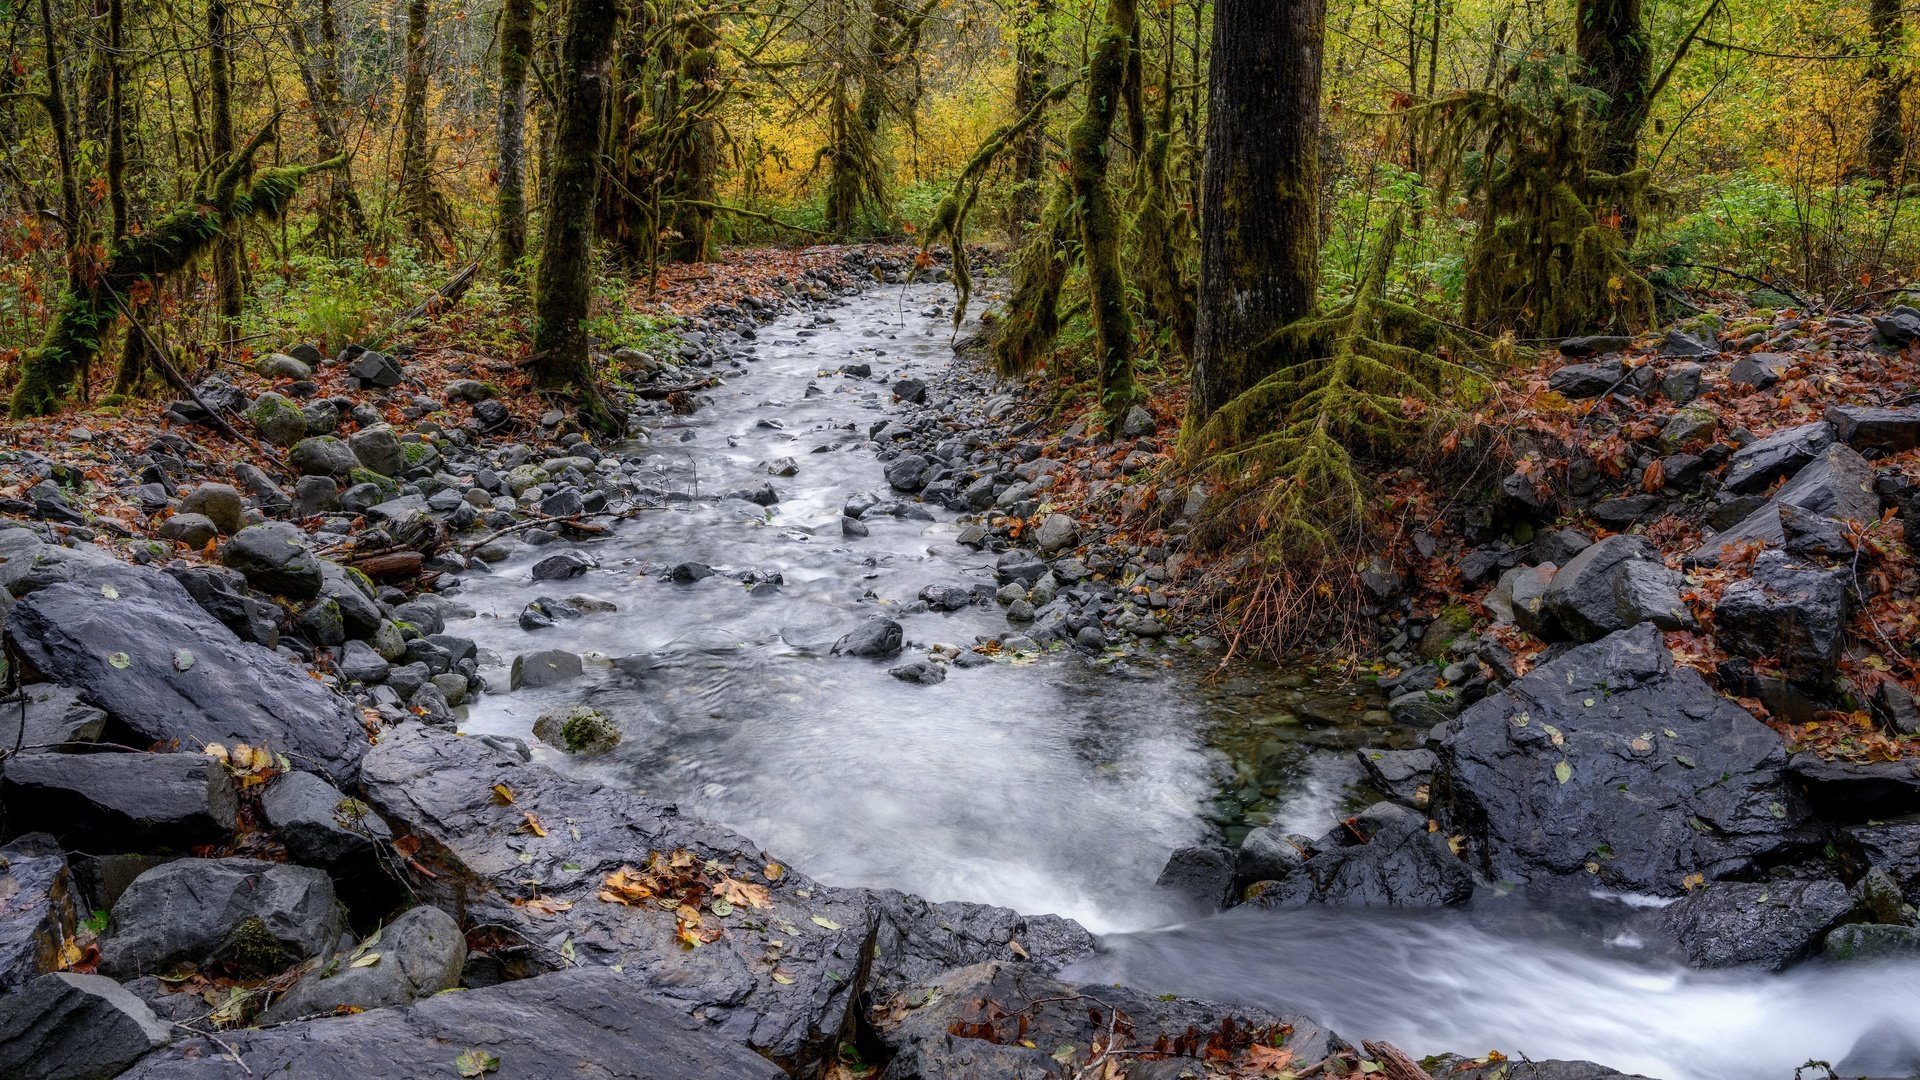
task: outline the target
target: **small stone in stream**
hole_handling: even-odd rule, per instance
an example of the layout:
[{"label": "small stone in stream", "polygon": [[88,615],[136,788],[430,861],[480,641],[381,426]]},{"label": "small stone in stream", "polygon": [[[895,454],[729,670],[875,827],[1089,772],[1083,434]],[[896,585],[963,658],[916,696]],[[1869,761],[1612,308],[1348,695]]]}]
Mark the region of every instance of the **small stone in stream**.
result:
[{"label": "small stone in stream", "polygon": [[1700,357],[1717,355],[1718,351],[1717,344],[1675,329],[1669,331],[1661,345],[1660,354],[1664,357]]},{"label": "small stone in stream", "polygon": [[952,585],[933,584],[925,587],[919,592],[919,599],[924,600],[933,611],[956,611],[971,605],[973,601],[973,595],[970,590]]},{"label": "small stone in stream", "polygon": [[870,527],[863,521],[856,518],[843,516],[840,520],[842,535],[846,537],[858,538],[870,536]]},{"label": "small stone in stream", "polygon": [[198,513],[176,513],[161,524],[153,534],[160,539],[183,544],[194,550],[202,549],[220,535],[220,531],[211,520]]},{"label": "small stone in stream", "polygon": [[920,685],[936,685],[945,681],[946,675],[945,665],[925,660],[916,660],[889,669],[889,675],[899,680]]},{"label": "small stone in stream", "polygon": [[621,742],[622,734],[617,724],[597,710],[583,706],[574,706],[562,712],[542,714],[533,725],[533,735],[542,741],[570,754],[589,756],[603,754],[615,748]]},{"label": "small stone in stream", "polygon": [[1257,882],[1278,880],[1293,872],[1306,860],[1310,844],[1303,838],[1291,837],[1272,825],[1249,830],[1235,856],[1237,885],[1244,886]]},{"label": "small stone in stream", "polygon": [[675,565],[670,569],[667,576],[671,582],[682,585],[693,584],[713,576],[714,572],[708,564],[692,561],[687,561]]},{"label": "small stone in stream", "polygon": [[1089,625],[1082,628],[1074,634],[1074,642],[1077,647],[1091,651],[1103,650],[1107,644],[1106,633],[1098,625]]},{"label": "small stone in stream", "polygon": [[862,518],[870,511],[881,503],[881,499],[876,495],[870,492],[861,492],[848,496],[843,506],[843,516],[856,519]]},{"label": "small stone in stream", "polygon": [[1568,338],[1559,343],[1559,351],[1565,356],[1579,358],[1620,351],[1630,346],[1633,340],[1629,337],[1608,335],[1593,335]]},{"label": "small stone in stream", "polygon": [[[343,962],[312,973],[301,979],[260,1017],[269,1025],[312,1015],[328,1016],[402,1005],[458,987],[467,954],[466,940],[455,918],[434,906],[419,906],[405,912],[353,949]],[[376,958],[372,964],[360,963],[369,955]]]},{"label": "small stone in stream", "polygon": [[403,380],[403,374],[398,364],[385,354],[368,350],[361,353],[348,364],[348,373],[368,387],[391,388],[400,385]]},{"label": "small stone in stream", "polygon": [[896,382],[893,388],[894,398],[914,404],[924,404],[927,397],[927,386],[921,379],[907,378]]},{"label": "small stone in stream", "polygon": [[372,869],[377,853],[376,844],[389,842],[392,834],[384,822],[360,801],[351,799],[320,777],[307,772],[292,772],[274,779],[262,795],[260,805],[266,821],[296,861],[334,871],[365,863],[365,869]]},{"label": "small stone in stream", "polygon": [[573,653],[560,650],[545,650],[516,656],[510,670],[510,689],[546,687],[578,678],[585,673],[581,657]]},{"label": "small stone in stream", "polygon": [[883,615],[872,615],[832,645],[831,654],[867,658],[887,658],[896,655],[901,649],[904,637],[901,624]]},{"label": "small stone in stream", "polygon": [[1678,940],[1693,966],[1712,968],[1753,965],[1776,971],[1812,951],[1829,929],[1853,913],[1856,900],[1838,881],[1772,881],[1756,882],[1719,881],[1692,892],[1661,911],[1659,922],[1664,930]]},{"label": "small stone in stream", "polygon": [[1458,715],[1463,706],[1457,691],[1451,688],[1419,690],[1398,694],[1387,701],[1387,711],[1395,722],[1412,727],[1428,728],[1451,719]]},{"label": "small stone in stream", "polygon": [[1036,533],[1034,541],[1043,555],[1054,555],[1074,547],[1080,540],[1078,527],[1074,519],[1065,514],[1055,513],[1047,516]]},{"label": "small stone in stream", "polygon": [[1743,447],[1733,455],[1722,485],[1723,490],[1737,494],[1756,494],[1764,491],[1781,477],[1793,475],[1817,459],[1834,441],[1834,427],[1824,420],[1778,431]]},{"label": "small stone in stream", "polygon": [[540,513],[548,517],[569,518],[585,512],[584,500],[578,491],[571,488],[565,488],[543,498],[540,507]]},{"label": "small stone in stream", "polygon": [[888,463],[884,471],[888,483],[895,490],[905,492],[914,492],[924,487],[926,474],[931,464],[926,457],[916,454],[905,454]]},{"label": "small stone in stream", "polygon": [[224,565],[243,574],[252,586],[262,591],[297,599],[311,598],[320,591],[322,576],[319,560],[305,547],[304,536],[296,527],[283,523],[268,523],[249,527],[236,532],[221,549],[221,557]]},{"label": "small stone in stream", "polygon": [[1233,897],[1236,875],[1235,855],[1231,850],[1217,845],[1187,846],[1174,851],[1158,876],[1156,887],[1199,906],[1204,912],[1216,911],[1227,905]]},{"label": "small stone in stream", "polygon": [[310,436],[295,444],[289,454],[289,461],[293,468],[302,475],[327,476],[338,478],[347,477],[358,465],[358,461],[349,445],[330,435]]},{"label": "small stone in stream", "polygon": [[1593,363],[1565,365],[1549,375],[1549,389],[1569,399],[1578,400],[1595,398],[1619,388],[1626,381],[1627,369],[1619,360]]},{"label": "small stone in stream", "polygon": [[0,1075],[15,1080],[104,1080],[121,1074],[129,1065],[172,1040],[173,1026],[162,1022],[147,1005],[113,980],[99,975],[58,972],[40,976],[12,995],[0,999]]},{"label": "small stone in stream", "polygon": [[772,476],[784,478],[789,478],[797,475],[799,468],[797,461],[791,457],[782,457],[766,464],[766,471]]},{"label": "small stone in stream", "polygon": [[770,507],[779,503],[779,495],[770,482],[764,482],[757,487],[739,489],[728,493],[728,497],[743,500],[764,507]]},{"label": "small stone in stream", "polygon": [[1659,384],[1662,395],[1673,404],[1686,404],[1698,397],[1702,380],[1703,370],[1700,364],[1689,361],[1672,364],[1667,368]]},{"label": "small stone in stream", "polygon": [[421,636],[442,633],[445,628],[444,619],[439,608],[427,602],[427,596],[415,600],[398,603],[393,606],[392,617],[398,622],[407,624]]},{"label": "small stone in stream", "polygon": [[1832,424],[1837,438],[1858,451],[1875,450],[1887,456],[1920,447],[1920,405],[1895,408],[1836,405],[1828,408],[1824,418]]},{"label": "small stone in stream", "polygon": [[333,947],[345,926],[329,875],[321,869],[242,858],[178,860],[143,873],[114,903],[106,932],[100,938],[101,972],[118,977],[171,972],[184,963],[243,976],[266,976]]},{"label": "small stone in stream", "polygon": [[582,552],[570,550],[543,558],[532,567],[532,577],[533,581],[552,581],[567,580],[580,576],[597,567],[597,562]]},{"label": "small stone in stream", "polygon": [[1019,549],[1013,549],[1004,553],[996,560],[995,573],[1000,583],[1020,582],[1030,585],[1048,572],[1048,564],[1030,552]]},{"label": "small stone in stream", "polygon": [[1009,603],[1006,613],[1006,618],[1010,623],[1023,624],[1033,622],[1036,616],[1036,609],[1030,601],[1023,597],[1014,600]]},{"label": "small stone in stream", "polygon": [[1391,803],[1376,803],[1347,824],[1342,824],[1313,843],[1311,855],[1295,871],[1262,886],[1250,902],[1263,908],[1287,910],[1311,906],[1439,908],[1466,902],[1473,893],[1473,872],[1449,849],[1446,835],[1429,831],[1425,814]]}]

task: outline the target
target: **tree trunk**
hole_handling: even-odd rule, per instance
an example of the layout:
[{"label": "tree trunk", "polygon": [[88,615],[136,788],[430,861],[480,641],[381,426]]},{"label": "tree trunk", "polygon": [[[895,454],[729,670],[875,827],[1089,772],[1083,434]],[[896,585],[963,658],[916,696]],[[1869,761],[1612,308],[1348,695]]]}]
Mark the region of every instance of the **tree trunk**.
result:
[{"label": "tree trunk", "polygon": [[[117,246],[127,237],[131,218],[126,176],[126,130],[129,118],[124,85],[124,62],[122,58],[125,42],[124,0],[107,0],[107,34],[105,52],[107,131],[106,177],[112,222],[111,242]],[[129,326],[123,340],[115,380],[115,392],[126,393],[133,389],[144,376],[147,365],[143,337]]]},{"label": "tree trunk", "polygon": [[1131,27],[1135,26],[1134,0],[1109,0],[1106,24],[1089,63],[1085,110],[1068,135],[1069,180],[1079,209],[1080,230],[1090,292],[1090,305],[1096,337],[1096,361],[1104,419],[1109,430],[1116,431],[1139,396],[1132,369],[1132,327],[1119,257],[1122,222],[1107,180],[1112,128],[1124,92],[1132,49]]},{"label": "tree trunk", "polygon": [[[319,48],[314,49],[301,22],[295,19],[288,24],[288,34],[303,83],[307,91],[321,154],[331,158],[346,152],[345,118],[348,110],[342,94],[338,52],[338,30],[331,0],[318,0]],[[343,167],[329,174],[325,197],[321,204],[322,229],[330,235],[341,233],[343,227],[354,236],[364,236],[368,226],[354,187],[350,168]]]},{"label": "tree trunk", "polygon": [[[671,227],[676,236],[670,247],[670,258],[677,263],[704,263],[710,254],[718,147],[710,106],[702,104],[696,111],[699,115],[689,118],[687,137],[674,156],[674,191],[681,201],[676,202]],[[686,50],[679,69],[682,100],[708,100],[708,84],[718,70],[715,53],[716,35],[703,17],[698,19],[687,29]]]},{"label": "tree trunk", "polygon": [[433,219],[429,145],[427,135],[426,99],[428,87],[428,57],[427,25],[430,13],[430,0],[409,0],[402,107],[401,201],[409,230],[415,241],[424,246],[430,241]]},{"label": "tree trunk", "polygon": [[591,365],[586,321],[589,314],[592,274],[591,262],[602,123],[609,96],[608,62],[619,13],[617,0],[573,0],[557,80],[560,98],[556,108],[550,200],[537,275],[533,374],[536,387],[548,392],[570,392],[579,398],[582,420],[595,430],[612,433],[619,427],[597,388]]},{"label": "tree trunk", "polygon": [[[1009,206],[1008,232],[1017,244],[1031,224],[1038,221],[1044,204],[1043,185],[1047,139],[1045,123],[1037,123],[1020,136],[1014,147],[1012,165],[1015,186]],[[1013,114],[1017,118],[1026,116],[1049,92],[1052,78],[1052,64],[1045,50],[1044,31],[1053,6],[1051,0],[1040,0],[1019,26],[1016,59]]]},{"label": "tree trunk", "polygon": [[[228,0],[209,0],[207,10],[209,61],[209,133],[212,162],[211,172],[217,175],[228,167],[232,160],[235,148],[232,121],[232,50],[229,21],[230,15]],[[219,301],[219,331],[223,354],[230,349],[242,315],[243,303],[239,240],[237,233],[222,237],[213,245],[212,260]]]},{"label": "tree trunk", "polygon": [[1283,326],[1312,312],[1315,303],[1319,241],[1319,139],[1325,0],[1219,0],[1215,6],[1206,158],[1204,163],[1200,287],[1188,424],[1193,428],[1267,375],[1248,360],[1249,349]]},{"label": "tree trunk", "polygon": [[1904,46],[1903,10],[1900,0],[1871,0],[1868,22],[1876,54],[1867,72],[1872,98],[1872,109],[1867,142],[1867,164],[1871,175],[1896,186],[1904,181],[1906,146],[1904,123],[1903,96],[1907,81],[1905,73],[1896,73],[1894,65]]},{"label": "tree trunk", "polygon": [[1580,63],[1575,75],[1578,84],[1606,95],[1607,101],[1593,156],[1593,171],[1621,176],[1637,167],[1639,142],[1650,105],[1651,50],[1642,12],[1642,0],[1578,0],[1576,7],[1576,50]]},{"label": "tree trunk", "polygon": [[499,246],[498,274],[502,282],[514,287],[521,283],[527,242],[525,164],[526,85],[533,44],[533,0],[504,0],[501,17],[499,70],[501,82],[496,131],[498,187],[496,205],[496,222]]}]

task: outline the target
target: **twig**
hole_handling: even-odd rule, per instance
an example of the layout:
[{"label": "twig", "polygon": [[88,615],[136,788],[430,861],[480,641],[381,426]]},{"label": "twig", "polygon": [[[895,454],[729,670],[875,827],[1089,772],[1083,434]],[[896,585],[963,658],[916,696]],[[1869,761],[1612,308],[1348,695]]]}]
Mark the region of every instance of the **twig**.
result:
[{"label": "twig", "polygon": [[1784,285],[1718,265],[1686,262],[1662,262],[1661,266],[1675,268],[1686,268],[1707,270],[1733,277],[1782,294],[1795,302],[1801,309],[1809,311],[1815,306]]},{"label": "twig", "polygon": [[173,1026],[205,1039],[217,1046],[229,1056],[242,1070],[247,1076],[254,1076],[253,1072],[240,1056],[233,1046],[209,1031],[203,1031],[175,1021]]},{"label": "twig", "polygon": [[1375,1042],[1363,1041],[1362,1045],[1366,1052],[1384,1067],[1384,1075],[1390,1080],[1433,1080],[1432,1076],[1393,1045],[1383,1041]]},{"label": "twig", "polygon": [[222,434],[259,452],[264,453],[261,447],[251,439],[238,432],[219,411],[210,406],[173,366],[153,337],[124,302],[118,291],[110,291],[114,304],[147,343],[150,357],[165,379],[177,389],[188,395],[193,402],[207,414],[211,422]]}]

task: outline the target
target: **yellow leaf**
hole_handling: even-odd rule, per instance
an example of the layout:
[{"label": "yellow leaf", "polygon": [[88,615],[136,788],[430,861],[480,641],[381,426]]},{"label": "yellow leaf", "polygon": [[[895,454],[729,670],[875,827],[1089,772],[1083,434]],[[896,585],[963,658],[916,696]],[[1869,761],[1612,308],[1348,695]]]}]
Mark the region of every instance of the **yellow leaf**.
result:
[{"label": "yellow leaf", "polygon": [[824,916],[815,914],[811,918],[812,922],[828,930],[838,930],[842,928],[840,924]]},{"label": "yellow leaf", "polygon": [[783,877],[786,871],[784,867],[776,862],[769,862],[763,871],[764,875],[768,881],[778,881]]},{"label": "yellow leaf", "polygon": [[522,811],[526,821],[525,830],[538,837],[547,837],[548,833],[539,820],[531,811]]},{"label": "yellow leaf", "polygon": [[796,980],[777,969],[771,973],[771,978],[776,982],[785,985],[791,985]]},{"label": "yellow leaf", "polygon": [[516,796],[506,784],[502,783],[492,786],[493,801],[498,805],[504,806],[513,804]]},{"label": "yellow leaf", "polygon": [[744,882],[724,876],[714,890],[717,896],[722,897],[734,905],[758,909],[770,907],[769,891],[766,886]]},{"label": "yellow leaf", "polygon": [[350,967],[355,968],[367,968],[378,964],[382,958],[382,954],[376,951],[367,953],[351,962]]}]

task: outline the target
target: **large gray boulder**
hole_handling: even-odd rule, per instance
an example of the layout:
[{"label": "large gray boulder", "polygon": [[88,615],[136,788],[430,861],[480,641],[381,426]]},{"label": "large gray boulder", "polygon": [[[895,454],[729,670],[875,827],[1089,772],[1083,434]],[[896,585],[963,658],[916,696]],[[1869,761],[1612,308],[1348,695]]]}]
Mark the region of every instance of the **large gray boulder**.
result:
[{"label": "large gray boulder", "polygon": [[178,860],[143,873],[116,901],[100,943],[102,973],[117,977],[167,973],[187,965],[246,976],[270,975],[332,948],[346,925],[328,874],[318,869],[242,858]]},{"label": "large gray boulder", "polygon": [[1583,550],[1557,571],[1543,593],[1541,607],[1551,626],[1574,641],[1593,641],[1622,629],[1646,622],[1668,630],[1692,628],[1696,621],[1680,595],[1681,577],[1665,566],[1655,545],[1642,536],[1620,534],[1605,538]]},{"label": "large gray boulder", "polygon": [[401,475],[407,471],[408,464],[398,437],[389,425],[379,424],[358,431],[349,437],[348,444],[360,465],[380,475],[392,477]]},{"label": "large gray boulder", "polygon": [[346,956],[318,968],[301,979],[262,1016],[264,1022],[273,1023],[354,1009],[362,1010],[402,1005],[459,986],[468,946],[460,926],[448,913],[427,905],[408,910],[362,942]]},{"label": "large gray boulder", "polygon": [[1787,755],[1778,734],[1713,690],[1695,670],[1675,666],[1656,626],[1643,624],[1569,651],[1464,711],[1438,741],[1433,810],[1446,833],[1462,836],[1468,858],[1486,876],[1518,883],[1566,881],[1661,895],[1679,895],[1691,874],[1714,880],[1753,875],[1769,854],[1791,843],[1809,812],[1786,771]]},{"label": "large gray boulder", "polygon": [[341,479],[349,475],[358,465],[358,460],[348,444],[331,435],[317,435],[300,440],[290,451],[289,462],[300,475],[317,475]]},{"label": "large gray boulder", "polygon": [[86,702],[77,691],[70,687],[42,683],[21,686],[16,700],[0,704],[0,747],[27,749],[78,749],[80,744],[98,741],[103,735],[107,717],[105,712]]},{"label": "large gray boulder", "polygon": [[1728,584],[1715,606],[1714,621],[1717,642],[1729,653],[1754,659],[1777,658],[1782,674],[1791,681],[1807,684],[1824,684],[1832,680],[1846,634],[1848,595],[1843,572],[1800,563],[1782,551],[1764,551],[1753,564],[1750,576]]},{"label": "large gray boulder", "polygon": [[99,586],[62,583],[39,589],[20,601],[7,617],[5,634],[29,669],[49,681],[73,686],[141,739],[190,747],[239,742],[284,753],[297,767],[315,770],[338,782],[350,780],[369,743],[359,717],[344,700],[265,647],[241,639],[201,608],[177,581],[163,573],[123,565],[111,575],[113,597]]},{"label": "large gray boulder", "polygon": [[76,928],[77,906],[72,880],[65,854],[51,836],[32,832],[0,847],[0,995],[12,991],[38,976],[58,969],[63,962],[62,947]]},{"label": "large gray boulder", "polygon": [[935,903],[913,895],[887,890],[873,893],[878,926],[872,963],[862,994],[874,1000],[937,977],[956,968],[989,961],[1025,965],[1036,972],[1052,974],[1094,953],[1098,944],[1092,934],[1073,921],[1054,915],[1024,915],[1007,908],[959,901]]},{"label": "large gray boulder", "polygon": [[175,850],[231,842],[236,825],[237,795],[231,778],[220,761],[198,754],[97,753],[79,754],[32,752],[9,758],[0,781],[0,803],[4,803],[9,830],[45,831],[74,849],[92,852]]},{"label": "large gray boulder", "polygon": [[0,999],[0,1075],[11,1080],[110,1080],[149,1052],[167,1044],[172,1035],[171,1025],[161,1022],[148,1006],[113,980],[97,975],[60,972],[41,976],[16,993]]},{"label": "large gray boulder", "polygon": [[233,535],[221,550],[221,559],[224,565],[244,575],[249,584],[262,591],[297,599],[310,599],[320,592],[324,578],[320,561],[307,546],[305,536],[296,526],[282,522],[271,522],[245,528]]},{"label": "large gray boulder", "polygon": [[1251,904],[1268,909],[1295,909],[1309,906],[1437,908],[1462,903],[1471,897],[1473,886],[1471,869],[1448,849],[1445,836],[1429,832],[1424,814],[1390,803],[1379,803],[1359,815],[1352,826],[1341,825],[1315,843],[1309,858],[1277,880],[1255,885]]},{"label": "large gray boulder", "polygon": [[831,650],[832,654],[866,658],[888,658],[897,654],[902,647],[903,629],[897,621],[882,615],[872,615],[835,642]]},{"label": "large gray boulder", "polygon": [[1744,446],[1731,457],[1722,485],[1723,490],[1736,494],[1760,494],[1782,476],[1791,476],[1812,462],[1834,442],[1834,426],[1824,420],[1778,431]]},{"label": "large gray boulder", "polygon": [[[529,946],[510,957],[510,974],[525,975],[568,965],[623,967],[632,982],[688,1011],[704,1014],[717,1037],[746,1044],[797,1074],[813,1075],[834,1059],[870,956],[875,924],[866,894],[821,886],[792,871],[768,872],[769,857],[724,828],[698,823],[632,793],[566,777],[477,741],[407,723],[387,734],[363,766],[362,789],[399,835],[420,841],[414,861],[437,876],[409,880],[421,901],[444,908],[467,923],[495,925]],[[674,911],[651,901],[630,904],[601,899],[609,877],[625,867],[643,873],[653,858],[668,861],[685,852],[677,882],[700,877],[743,898],[717,909],[705,903],[698,928],[683,928]],[[691,950],[680,940],[684,929],[719,935]]]},{"label": "large gray boulder", "polygon": [[295,860],[332,871],[370,869],[376,855],[376,845],[392,839],[387,825],[362,802],[348,797],[316,774],[295,772],[276,778],[261,795],[260,806],[267,823]]},{"label": "large gray boulder", "polygon": [[1850,447],[1834,444],[1821,453],[1815,461],[1801,470],[1766,504],[1732,526],[1712,536],[1686,558],[1689,565],[1718,564],[1727,555],[1749,545],[1776,546],[1785,541],[1779,506],[1791,505],[1837,521],[1872,522],[1880,516],[1880,500],[1874,489],[1874,468]]},{"label": "large gray boulder", "polygon": [[1696,890],[1660,911],[1661,928],[1677,939],[1690,964],[1712,968],[1751,965],[1777,970],[1816,949],[1828,930],[1852,914],[1857,903],[1846,887],[1834,881],[1766,881],[1758,882],[1719,882]]},{"label": "large gray boulder", "polygon": [[192,1038],[152,1054],[123,1074],[123,1080],[241,1080],[246,1077],[297,1077],[303,1080],[418,1080],[460,1077],[463,1066],[488,1080],[551,1080],[560,1076],[623,1080],[784,1080],[786,1073],[707,1024],[648,992],[644,980],[600,967],[584,967],[479,990],[435,996],[406,1007],[223,1033],[219,1045],[206,1038]]},{"label": "large gray boulder", "polygon": [[1920,406],[1882,407],[1837,405],[1829,407],[1825,415],[1826,420],[1833,425],[1837,439],[1858,450],[1875,450],[1885,454],[1894,454],[1920,447]]}]

